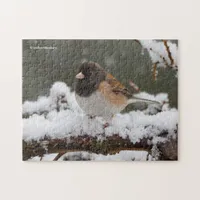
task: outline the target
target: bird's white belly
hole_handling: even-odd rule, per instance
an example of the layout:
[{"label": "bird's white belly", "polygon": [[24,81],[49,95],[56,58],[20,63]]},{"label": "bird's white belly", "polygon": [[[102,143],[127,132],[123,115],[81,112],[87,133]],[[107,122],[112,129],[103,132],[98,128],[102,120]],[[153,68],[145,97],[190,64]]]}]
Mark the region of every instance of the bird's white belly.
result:
[{"label": "bird's white belly", "polygon": [[111,105],[104,97],[101,93],[97,91],[90,96],[88,97],[80,97],[80,96],[76,94],[76,98],[77,102],[84,112],[92,116],[100,116],[107,120],[111,118],[114,114],[118,113],[122,110],[123,110],[125,106],[119,106]]}]

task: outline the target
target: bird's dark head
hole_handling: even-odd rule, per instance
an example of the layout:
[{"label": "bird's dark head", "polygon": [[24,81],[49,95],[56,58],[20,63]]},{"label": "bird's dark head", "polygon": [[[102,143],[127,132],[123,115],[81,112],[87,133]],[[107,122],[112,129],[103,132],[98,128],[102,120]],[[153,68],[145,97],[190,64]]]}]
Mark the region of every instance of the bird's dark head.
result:
[{"label": "bird's dark head", "polygon": [[77,80],[76,83],[75,92],[80,96],[86,97],[91,95],[93,92],[97,90],[101,81],[105,80],[106,74],[106,73],[100,65],[94,62],[85,62],[80,65],[77,75],[75,76]]}]

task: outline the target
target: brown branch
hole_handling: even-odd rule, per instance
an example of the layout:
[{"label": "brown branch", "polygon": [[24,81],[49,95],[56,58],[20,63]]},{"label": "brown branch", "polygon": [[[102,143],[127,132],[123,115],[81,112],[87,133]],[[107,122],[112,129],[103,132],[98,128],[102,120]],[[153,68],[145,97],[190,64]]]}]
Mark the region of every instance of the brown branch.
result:
[{"label": "brown branch", "polygon": [[59,152],[57,156],[52,160],[54,161],[58,161],[59,158],[67,152],[65,151],[61,151],[63,152]]},{"label": "brown branch", "polygon": [[139,40],[134,40],[140,45],[143,49],[143,47]]},{"label": "brown branch", "polygon": [[157,78],[157,64],[160,62],[157,62],[153,64],[153,78],[155,82]]},{"label": "brown branch", "polygon": [[168,54],[168,56],[171,62],[171,66],[172,65],[174,64],[174,60],[173,60],[169,47],[167,43],[167,40],[163,40],[164,45]]},{"label": "brown branch", "polygon": [[[37,156],[42,157],[47,151],[42,147],[41,143],[48,141],[48,154],[53,153],[59,153],[54,159],[54,161],[58,160],[61,156],[67,152],[83,151],[87,151],[93,153],[106,155],[109,154],[115,154],[122,150],[135,150],[142,151],[140,150],[146,151],[151,154],[152,145],[149,141],[153,140],[151,137],[142,139],[134,144],[130,140],[128,137],[124,139],[117,134],[115,135],[106,137],[100,142],[97,137],[93,137],[88,135],[59,139],[44,138],[43,140],[37,141],[27,142],[23,141],[23,160],[27,160],[32,157]],[[176,147],[177,143],[177,139],[170,139],[169,143],[162,143],[158,144],[159,146],[159,150],[161,151],[161,155],[160,160],[177,160],[177,152]],[[167,132],[160,133],[160,137],[166,137]],[[173,140],[174,145],[172,150],[171,144],[170,140]]]}]

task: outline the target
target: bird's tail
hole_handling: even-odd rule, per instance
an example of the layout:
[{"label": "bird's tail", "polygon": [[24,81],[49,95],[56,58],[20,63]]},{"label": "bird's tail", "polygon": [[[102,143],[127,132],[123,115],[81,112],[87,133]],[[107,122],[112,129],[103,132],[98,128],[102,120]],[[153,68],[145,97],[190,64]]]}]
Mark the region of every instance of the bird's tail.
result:
[{"label": "bird's tail", "polygon": [[157,101],[151,100],[146,99],[137,97],[133,95],[133,97],[132,98],[128,100],[128,104],[130,104],[138,102],[142,102],[150,104],[159,104],[160,106],[161,103]]}]

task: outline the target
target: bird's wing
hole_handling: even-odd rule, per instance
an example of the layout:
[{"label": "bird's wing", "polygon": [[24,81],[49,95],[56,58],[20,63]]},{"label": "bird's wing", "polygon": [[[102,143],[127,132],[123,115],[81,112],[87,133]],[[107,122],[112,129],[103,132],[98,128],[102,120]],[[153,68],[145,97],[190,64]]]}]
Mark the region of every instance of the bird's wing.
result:
[{"label": "bird's wing", "polygon": [[106,77],[107,84],[108,83],[111,87],[113,92],[117,94],[120,93],[124,95],[129,98],[133,96],[133,94],[131,94],[127,88],[123,85],[114,77],[110,74],[108,73]]}]

